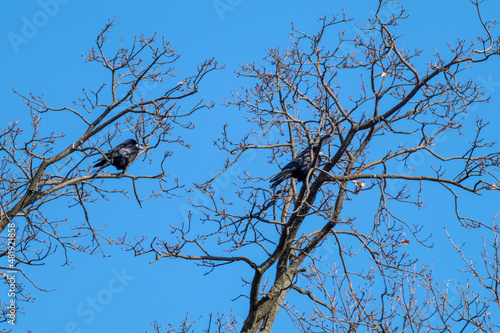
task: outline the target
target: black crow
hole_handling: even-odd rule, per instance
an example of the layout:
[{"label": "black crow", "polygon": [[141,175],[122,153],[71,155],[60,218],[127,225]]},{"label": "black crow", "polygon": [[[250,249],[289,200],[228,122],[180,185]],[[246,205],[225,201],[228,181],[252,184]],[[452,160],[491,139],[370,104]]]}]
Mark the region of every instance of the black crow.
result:
[{"label": "black crow", "polygon": [[128,139],[115,147],[108,152],[105,153],[105,157],[101,158],[94,166],[100,168],[95,172],[97,173],[104,168],[110,165],[115,166],[119,170],[124,170],[134,161],[138,154],[141,148],[134,139]]},{"label": "black crow", "polygon": [[[305,180],[309,171],[312,166],[312,160],[315,155],[311,156],[310,148],[307,148],[298,154],[291,162],[284,166],[282,170],[273,177],[269,182],[272,182],[271,188],[278,186],[282,181],[291,177],[295,178],[300,182]],[[315,146],[312,148],[313,154],[316,154],[320,146]],[[319,155],[315,166],[319,165],[320,158]]]}]

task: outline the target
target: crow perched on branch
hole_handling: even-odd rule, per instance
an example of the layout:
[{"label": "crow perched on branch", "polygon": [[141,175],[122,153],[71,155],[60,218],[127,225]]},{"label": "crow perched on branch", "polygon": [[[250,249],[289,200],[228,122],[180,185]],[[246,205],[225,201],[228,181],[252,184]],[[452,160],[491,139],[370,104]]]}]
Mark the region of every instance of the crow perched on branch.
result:
[{"label": "crow perched on branch", "polygon": [[99,160],[97,162],[93,167],[99,167],[95,173],[99,172],[104,168],[110,165],[116,166],[117,170],[124,170],[134,161],[138,154],[141,148],[138,144],[134,139],[128,139],[104,154],[105,156]]},{"label": "crow perched on branch", "polygon": [[[277,186],[284,180],[292,177],[296,179],[300,182],[305,180],[309,171],[312,166],[312,161],[320,146],[314,146],[312,149],[313,155],[311,156],[311,148],[307,148],[298,154],[291,162],[284,166],[282,170],[278,173],[270,180],[271,184],[271,189]],[[320,157],[319,155],[316,161],[316,166],[318,166],[320,162]]]}]

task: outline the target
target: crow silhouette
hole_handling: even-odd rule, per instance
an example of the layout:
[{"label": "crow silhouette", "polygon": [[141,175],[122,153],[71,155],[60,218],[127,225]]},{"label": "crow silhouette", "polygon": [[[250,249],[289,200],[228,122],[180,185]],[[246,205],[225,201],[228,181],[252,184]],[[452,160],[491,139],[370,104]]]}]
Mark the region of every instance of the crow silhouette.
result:
[{"label": "crow silhouette", "polygon": [[[290,162],[282,168],[282,170],[278,173],[270,180],[271,184],[271,189],[277,186],[284,180],[292,177],[300,182],[305,180],[309,171],[312,166],[312,160],[315,155],[311,156],[311,149],[307,148],[302,151]],[[312,148],[313,154],[316,154],[320,146],[315,146]],[[319,155],[316,162],[316,167],[320,162],[320,157]]]},{"label": "crow silhouette", "polygon": [[94,167],[99,167],[95,173],[100,172],[104,168],[110,165],[114,166],[119,170],[124,170],[134,161],[138,154],[141,148],[134,139],[128,139],[110,150],[111,151],[104,153],[105,157],[98,160]]}]

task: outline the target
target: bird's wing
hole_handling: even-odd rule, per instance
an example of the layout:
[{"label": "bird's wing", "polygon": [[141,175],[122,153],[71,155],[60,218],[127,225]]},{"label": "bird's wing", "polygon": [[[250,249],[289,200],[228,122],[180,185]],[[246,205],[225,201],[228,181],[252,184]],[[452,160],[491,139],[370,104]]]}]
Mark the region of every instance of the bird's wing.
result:
[{"label": "bird's wing", "polygon": [[275,187],[284,180],[291,177],[297,178],[300,182],[304,179],[310,166],[311,160],[310,153],[310,149],[308,148],[300,152],[294,159],[284,166],[280,172],[269,180],[273,183],[270,187]]},{"label": "bird's wing", "polygon": [[284,180],[291,177],[297,169],[299,165],[296,161],[293,160],[283,167],[281,171],[271,178],[270,181],[272,183],[271,187],[275,187],[281,183]]},{"label": "bird's wing", "polygon": [[125,145],[117,145],[111,152],[111,156],[112,158],[127,157],[131,155],[132,151],[130,150],[133,150],[129,147]]},{"label": "bird's wing", "polygon": [[101,166],[105,167],[109,165],[110,164],[109,160],[111,159],[112,151],[110,151],[105,153],[104,152],[104,156],[98,160],[94,166],[95,167]]}]

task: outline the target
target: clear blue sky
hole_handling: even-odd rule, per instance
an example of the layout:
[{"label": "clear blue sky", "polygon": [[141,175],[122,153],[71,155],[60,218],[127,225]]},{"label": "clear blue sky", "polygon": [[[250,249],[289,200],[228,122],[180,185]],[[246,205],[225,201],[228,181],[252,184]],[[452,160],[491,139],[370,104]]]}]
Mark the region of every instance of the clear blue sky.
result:
[{"label": "clear blue sky", "polygon": [[[201,97],[217,102],[215,109],[203,112],[194,119],[198,124],[196,130],[185,137],[195,149],[176,153],[172,161],[177,161],[193,154],[202,159],[221,131],[223,122],[231,122],[236,127],[243,123],[243,114],[223,107],[221,99],[248,82],[233,75],[238,65],[253,61],[261,62],[267,48],[287,47],[291,21],[298,29],[313,33],[318,25],[316,21],[320,15],[330,15],[344,11],[361,23],[375,10],[376,1],[318,1],[264,1],[260,0],[180,1],[159,0],[106,2],[93,0],[85,1],[66,0],[28,1],[5,0],[0,3],[0,62],[2,77],[0,84],[0,128],[19,119],[25,122],[28,118],[28,110],[19,97],[12,93],[12,87],[23,93],[42,94],[57,106],[64,106],[81,95],[81,89],[95,87],[104,81],[103,72],[85,63],[81,56],[93,45],[97,35],[108,20],[116,17],[117,26],[112,37],[124,36],[125,44],[141,31],[148,35],[155,33],[166,38],[181,56],[178,67],[179,76],[189,75],[197,64],[208,57],[215,57],[226,69],[209,75],[201,86]],[[60,254],[54,256],[43,266],[30,271],[38,287],[56,290],[47,294],[34,290],[35,303],[23,304],[25,315],[19,317],[15,332],[24,332],[29,329],[44,333],[85,332],[153,332],[149,324],[156,319],[164,328],[170,323],[176,326],[188,311],[192,320],[204,315],[200,322],[204,325],[208,320],[208,313],[229,313],[232,307],[237,318],[244,319],[248,303],[242,298],[232,302],[238,295],[247,293],[239,276],[249,279],[250,273],[244,265],[225,266],[206,276],[205,269],[180,260],[162,260],[153,264],[144,256],[136,258],[118,248],[112,248],[107,251],[111,256],[69,254],[74,267],[63,266]],[[444,52],[448,41],[453,42],[460,38],[475,38],[479,27],[476,21],[467,21],[473,8],[467,0],[448,2],[414,0],[405,2],[409,17],[400,28],[408,47],[424,49],[429,57],[435,48]],[[180,221],[180,208],[187,195],[182,198],[150,202],[140,209],[134,200],[117,199],[92,206],[90,216],[99,224],[107,224],[107,233],[115,235],[128,231],[133,235],[168,235],[168,225]],[[471,75],[492,94],[492,102],[479,108],[492,123],[499,125],[500,62],[496,60],[474,70]],[[436,200],[442,193],[435,196],[429,195],[426,209],[406,214],[410,223],[426,220],[427,231],[443,237],[443,225],[452,226],[458,222]],[[445,239],[432,250],[415,249],[435,262],[438,277],[444,281],[454,278],[457,259]],[[172,162],[171,175],[189,183],[207,179],[222,166],[222,160],[208,160],[204,172]],[[486,220],[491,220],[498,212],[498,197],[471,198],[463,208]],[[488,19],[499,19],[500,3],[491,1],[486,3],[484,12]],[[78,137],[80,133],[71,133],[71,124],[61,123],[54,117],[48,127],[66,130],[70,137]],[[63,213],[71,219],[84,219],[80,211],[65,209]],[[456,229],[458,238],[464,229]],[[276,171],[270,167],[270,175]]]}]

